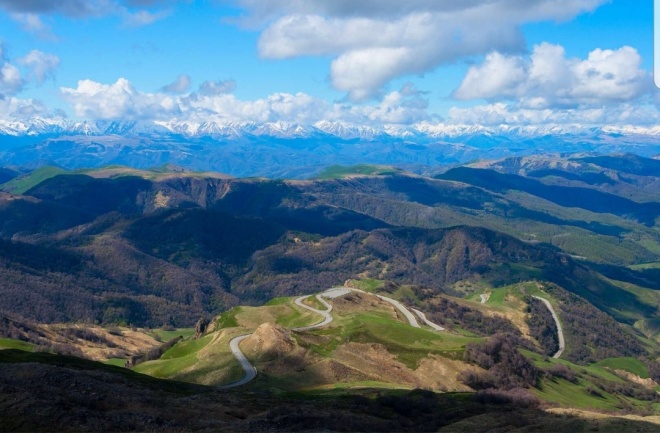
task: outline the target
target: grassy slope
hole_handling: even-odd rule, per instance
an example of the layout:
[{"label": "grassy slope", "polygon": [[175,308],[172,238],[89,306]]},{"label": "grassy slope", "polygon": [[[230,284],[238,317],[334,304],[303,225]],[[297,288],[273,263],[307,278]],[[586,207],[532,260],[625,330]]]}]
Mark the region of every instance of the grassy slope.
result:
[{"label": "grassy slope", "polygon": [[135,371],[161,378],[167,378],[208,385],[218,385],[232,382],[241,378],[244,372],[229,349],[229,341],[236,336],[250,333],[260,325],[265,322],[287,326],[299,326],[312,324],[319,321],[318,315],[303,310],[293,305],[293,298],[275,298],[263,307],[238,307],[224,313],[215,321],[213,332],[197,340],[186,340],[176,345],[162,356],[159,360],[146,362],[137,366]]},{"label": "grassy slope", "polygon": [[[575,371],[579,378],[575,384],[561,378],[544,378],[534,391],[537,396],[546,401],[567,408],[587,409],[618,412],[627,407],[634,408],[638,410],[646,411],[650,409],[657,414],[660,410],[660,404],[651,404],[618,394],[611,394],[599,388],[592,380],[599,379],[614,383],[625,384],[624,380],[612,373],[611,369],[620,369],[629,371],[635,374],[647,372],[645,367],[640,361],[630,358],[612,358],[587,366],[578,366],[564,360],[548,359],[537,354],[524,351],[525,355],[532,359],[537,367],[548,368],[557,365],[563,365]],[[598,393],[590,392],[589,389],[594,389]]]},{"label": "grassy slope", "polygon": [[[155,376],[205,384],[216,384],[228,383],[241,377],[242,371],[229,349],[229,341],[236,336],[249,333],[265,322],[289,328],[312,324],[320,320],[319,316],[293,305],[293,298],[277,298],[262,307],[241,307],[225,313],[217,319],[214,332],[196,341],[185,341],[178,344],[166,353],[161,359],[138,365],[136,371]],[[335,320],[327,327],[308,332],[312,335],[321,336],[323,341],[308,347],[312,354],[325,358],[332,358],[333,352],[341,345],[349,342],[358,343],[380,343],[401,362],[411,369],[415,369],[421,359],[433,354],[453,359],[460,359],[466,344],[483,339],[450,334],[439,334],[429,330],[410,327],[407,323],[393,320],[391,316],[379,311],[365,313],[352,313],[345,316],[334,314]],[[275,386],[287,389],[297,389],[301,387],[300,379],[271,380],[263,380],[261,385],[269,388]],[[344,383],[338,387],[367,386],[354,383],[350,384]],[[390,384],[386,387],[403,388],[400,384]]]},{"label": "grassy slope", "polygon": [[395,174],[399,172],[397,169],[391,167],[371,165],[363,165],[345,166],[335,165],[329,167],[317,176],[318,179],[329,179],[342,178],[353,175],[365,175],[378,176]]},{"label": "grassy slope", "polygon": [[660,342],[660,318],[641,320],[635,323],[635,328],[639,329],[643,334],[649,338]]},{"label": "grassy slope", "polygon": [[13,339],[4,338],[0,338],[0,350],[5,349],[16,349],[31,352],[35,350],[36,346],[27,342],[22,341]]},{"label": "grassy slope", "polygon": [[74,171],[69,171],[53,166],[45,166],[37,169],[27,174],[22,175],[1,185],[0,190],[14,194],[22,194],[50,178],[63,174],[81,174],[96,178],[139,177],[150,180],[162,180],[177,177],[218,178],[231,178],[228,175],[214,172],[195,172],[187,170],[170,169],[170,167],[166,165],[156,169],[143,170],[122,166],[110,166],[94,169],[82,169]]},{"label": "grassy slope", "polygon": [[63,174],[68,174],[69,172],[63,169],[51,166],[47,166],[38,169],[28,174],[20,176],[0,186],[0,190],[14,194],[22,194],[46,180],[55,176]]},{"label": "grassy slope", "polygon": [[634,374],[644,379],[649,378],[649,371],[645,364],[636,358],[626,357],[628,358],[612,358],[606,359],[595,364],[596,366],[609,368],[613,370],[623,370]]},{"label": "grassy slope", "polygon": [[189,338],[195,335],[195,328],[180,328],[173,330],[166,330],[158,329],[153,331],[152,333],[158,336],[163,342],[167,342],[180,336],[184,338]]}]

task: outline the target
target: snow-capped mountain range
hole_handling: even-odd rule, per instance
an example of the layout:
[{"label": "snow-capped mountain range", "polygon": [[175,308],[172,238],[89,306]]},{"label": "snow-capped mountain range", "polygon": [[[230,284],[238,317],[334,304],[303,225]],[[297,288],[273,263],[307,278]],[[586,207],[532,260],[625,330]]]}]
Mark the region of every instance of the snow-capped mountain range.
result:
[{"label": "snow-capped mountain range", "polygon": [[159,135],[174,134],[195,137],[206,136],[239,137],[247,135],[283,138],[301,138],[319,135],[331,135],[343,139],[371,139],[381,136],[387,136],[400,139],[426,137],[431,138],[450,138],[469,135],[537,137],[551,135],[573,135],[602,134],[660,136],[660,127],[616,126],[590,127],[579,125],[516,126],[502,125],[491,127],[476,125],[455,125],[440,123],[423,122],[411,125],[388,125],[378,128],[324,120],[308,126],[283,121],[262,123],[248,122],[217,122],[167,121],[73,121],[61,118],[35,118],[25,121],[0,121],[0,135],[19,136],[31,136],[65,134],[70,135]]},{"label": "snow-capped mountain range", "polygon": [[24,121],[0,121],[0,167],[9,165],[22,166],[50,163],[68,168],[93,167],[115,164],[139,167],[159,166],[165,163],[174,163],[194,169],[214,170],[239,176],[256,175],[271,177],[306,177],[329,165],[338,164],[372,163],[393,165],[419,172],[432,172],[448,165],[481,159],[492,159],[533,154],[587,152],[605,154],[630,152],[651,157],[660,155],[660,126],[652,127],[615,126],[589,127],[579,125],[561,126],[507,126],[487,127],[425,122],[404,126],[394,125],[379,127],[361,126],[335,121],[322,121],[309,125],[281,122],[153,121],[73,121],[60,118],[37,118]]}]

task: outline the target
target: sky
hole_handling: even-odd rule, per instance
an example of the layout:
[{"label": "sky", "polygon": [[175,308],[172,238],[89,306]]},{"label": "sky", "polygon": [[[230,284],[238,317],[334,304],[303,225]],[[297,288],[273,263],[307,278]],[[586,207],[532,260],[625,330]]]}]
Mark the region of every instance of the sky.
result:
[{"label": "sky", "polygon": [[0,0],[0,121],[25,121],[35,118],[65,118],[73,120],[124,120],[213,122],[284,122],[308,125],[326,121],[369,126],[432,124],[496,126],[583,125],[660,126],[659,96],[653,83],[653,0],[269,0]]}]

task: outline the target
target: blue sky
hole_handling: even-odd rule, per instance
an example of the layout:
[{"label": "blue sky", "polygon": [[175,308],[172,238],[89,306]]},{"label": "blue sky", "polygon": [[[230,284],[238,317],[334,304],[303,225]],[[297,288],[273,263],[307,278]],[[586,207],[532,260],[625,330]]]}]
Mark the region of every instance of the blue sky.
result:
[{"label": "blue sky", "polygon": [[71,119],[211,120],[245,122],[284,121],[310,124],[324,119],[364,125],[414,124],[426,121],[436,124],[520,125],[571,124],[656,126],[658,100],[650,78],[653,65],[653,0],[465,0],[462,7],[450,0],[307,0],[32,0],[0,0],[0,120],[63,115]]}]

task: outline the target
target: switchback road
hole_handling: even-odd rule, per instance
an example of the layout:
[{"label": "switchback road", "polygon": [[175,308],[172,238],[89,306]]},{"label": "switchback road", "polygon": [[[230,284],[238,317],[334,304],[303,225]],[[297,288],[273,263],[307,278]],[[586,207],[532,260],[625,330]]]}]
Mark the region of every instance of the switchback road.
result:
[{"label": "switchback road", "polygon": [[[295,304],[303,308],[318,314],[324,318],[322,322],[313,325],[291,329],[295,331],[306,331],[322,327],[330,323],[333,319],[330,313],[334,307],[323,298],[334,299],[340,297],[352,292],[368,293],[360,290],[340,287],[329,289],[320,294],[316,295],[317,300],[326,307],[326,310],[319,310],[305,304],[303,301],[313,295],[308,295],[299,297],[294,300]],[[241,380],[219,387],[225,389],[237,387],[245,384],[254,379],[257,374],[257,370],[247,359],[240,349],[239,344],[252,335],[243,335],[230,340],[230,349],[241,365],[245,372],[245,376]],[[401,312],[408,321],[410,325],[417,328],[421,328],[412,313],[396,300],[379,295],[371,294],[391,304]],[[422,312],[413,309],[416,314],[428,325],[433,328],[440,331],[445,329],[428,321]]]}]

